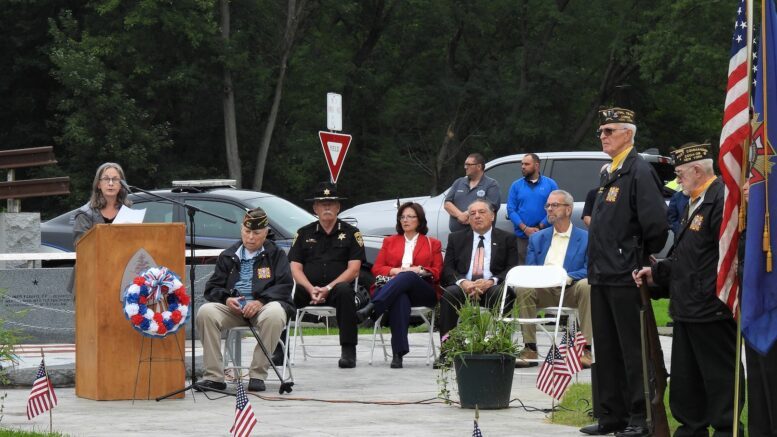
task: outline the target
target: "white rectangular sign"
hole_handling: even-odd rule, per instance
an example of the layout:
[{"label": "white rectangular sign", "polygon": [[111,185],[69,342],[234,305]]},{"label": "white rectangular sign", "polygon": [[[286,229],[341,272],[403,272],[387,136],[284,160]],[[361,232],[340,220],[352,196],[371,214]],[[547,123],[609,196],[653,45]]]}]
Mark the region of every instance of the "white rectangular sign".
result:
[{"label": "white rectangular sign", "polygon": [[342,95],[335,93],[327,93],[327,129],[334,131],[342,131]]}]

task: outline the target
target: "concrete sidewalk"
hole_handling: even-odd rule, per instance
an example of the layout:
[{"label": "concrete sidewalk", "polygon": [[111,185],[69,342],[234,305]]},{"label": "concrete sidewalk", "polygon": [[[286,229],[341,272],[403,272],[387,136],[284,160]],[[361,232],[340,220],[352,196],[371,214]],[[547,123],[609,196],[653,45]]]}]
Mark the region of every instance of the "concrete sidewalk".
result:
[{"label": "concrete sidewalk", "polygon": [[[295,384],[292,394],[278,395],[279,382],[273,374],[267,382],[268,390],[260,397],[249,393],[249,399],[259,420],[253,435],[284,436],[432,436],[472,436],[474,412],[435,400],[438,392],[437,378],[440,373],[425,364],[425,358],[406,357],[404,369],[390,369],[377,348],[373,365],[368,365],[372,337],[363,335],[359,339],[357,368],[339,370],[336,358],[311,358],[305,361],[299,346],[293,371]],[[73,436],[143,435],[198,436],[227,435],[234,415],[235,399],[212,393],[207,394],[187,392],[184,399],[157,401],[92,401],[76,397],[73,389],[55,386],[59,404],[53,411],[54,430]],[[512,391],[513,402],[507,410],[481,410],[479,424],[484,436],[581,436],[576,428],[549,424],[547,409],[551,408],[551,398],[534,388],[538,367],[516,370]],[[48,431],[48,413],[28,421],[26,417],[26,400],[30,388],[6,389],[1,427]],[[72,369],[75,355],[71,344],[47,348],[47,367]],[[306,343],[312,350],[323,351],[322,345],[338,345],[338,336],[306,336]],[[33,371],[40,362],[38,347],[21,353],[20,367]],[[411,355],[424,354],[426,334],[411,334]],[[255,340],[247,337],[242,344],[243,361],[249,363]],[[661,337],[668,363],[671,338]],[[586,369],[578,375],[580,381],[590,382],[590,372]],[[324,352],[337,354],[340,349],[334,348]],[[457,399],[454,381],[451,386]]]}]

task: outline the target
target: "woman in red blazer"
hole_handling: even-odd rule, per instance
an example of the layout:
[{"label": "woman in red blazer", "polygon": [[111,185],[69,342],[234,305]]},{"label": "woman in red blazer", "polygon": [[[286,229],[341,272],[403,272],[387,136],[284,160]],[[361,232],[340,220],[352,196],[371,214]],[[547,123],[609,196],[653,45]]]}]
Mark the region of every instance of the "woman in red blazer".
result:
[{"label": "woman in red blazer", "polygon": [[417,203],[408,202],[398,207],[396,228],[397,235],[386,237],[371,272],[377,277],[382,276],[389,278],[385,285],[374,288],[371,302],[356,314],[361,320],[387,313],[391,330],[392,358],[391,368],[402,368],[402,357],[410,351],[407,337],[410,318],[411,306],[435,306],[441,294],[439,281],[443,266],[440,241],[425,235],[428,231],[427,223],[422,206]]}]

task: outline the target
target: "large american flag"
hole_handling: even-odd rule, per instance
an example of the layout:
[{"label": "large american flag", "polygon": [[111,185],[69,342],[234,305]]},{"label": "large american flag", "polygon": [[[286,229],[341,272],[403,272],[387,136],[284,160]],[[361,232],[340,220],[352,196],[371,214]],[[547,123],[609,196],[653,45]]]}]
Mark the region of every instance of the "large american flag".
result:
[{"label": "large american flag", "polygon": [[229,431],[233,437],[242,437],[250,435],[257,422],[257,420],[253,411],[251,405],[248,401],[246,393],[242,383],[238,380],[236,396],[236,406],[234,422],[232,427]]},{"label": "large american flag", "polygon": [[553,344],[545,359],[539,372],[536,387],[540,390],[556,399],[560,400],[571,381],[571,373],[566,362],[560,352],[557,346]]},{"label": "large american flag", "polygon": [[747,25],[745,0],[740,0],[735,23],[728,73],[727,91],[724,109],[723,126],[720,139],[719,165],[722,179],[725,185],[723,219],[721,224],[717,284],[717,295],[731,310],[734,315],[739,304],[738,283],[736,273],[739,234],[738,223],[739,215],[743,145],[750,132],[750,118],[749,114],[750,102],[748,74]]},{"label": "large american flag", "polygon": [[57,405],[57,398],[50,380],[46,372],[44,360],[42,359],[36,375],[27,403],[27,416],[29,420],[46,411],[50,410]]}]

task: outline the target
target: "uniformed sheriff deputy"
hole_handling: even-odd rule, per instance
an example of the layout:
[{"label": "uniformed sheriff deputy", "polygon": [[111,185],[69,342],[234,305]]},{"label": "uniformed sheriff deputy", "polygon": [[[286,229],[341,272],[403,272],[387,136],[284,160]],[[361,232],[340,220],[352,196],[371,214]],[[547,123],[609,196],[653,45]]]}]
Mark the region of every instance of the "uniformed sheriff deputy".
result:
[{"label": "uniformed sheriff deputy", "polygon": [[313,209],[319,220],[303,227],[298,230],[289,253],[292,274],[297,284],[294,300],[295,305],[299,308],[311,305],[327,305],[335,307],[341,347],[341,356],[338,363],[340,368],[354,368],[356,363],[357,325],[355,295],[353,282],[358,277],[362,262],[366,261],[363,240],[357,228],[337,218],[340,208],[340,200],[346,198],[337,196],[336,185],[326,182],[321,182],[312,199],[305,199],[313,202]]},{"label": "uniformed sheriff deputy", "polygon": [[[672,414],[681,424],[674,435],[707,435],[709,426],[713,427],[716,435],[732,435],[733,425],[736,339],[737,329],[731,311],[716,295],[717,266],[719,258],[719,239],[724,201],[724,184],[714,174],[712,156],[707,145],[689,144],[673,152],[677,177],[690,201],[681,218],[680,227],[669,256],[650,267],[645,267],[635,274],[635,282],[640,285],[645,278],[650,285],[657,285],[663,292],[668,291],[671,297],[669,310],[674,322],[671,361],[671,383],[669,401]],[[744,404],[744,392],[739,399]],[[743,378],[739,387],[745,387]]]},{"label": "uniformed sheriff deputy", "polygon": [[[591,285],[591,304],[597,383],[594,389],[598,393],[599,422],[580,429],[583,434],[602,435],[615,432],[617,436],[641,436],[649,434],[646,425],[646,405],[643,391],[639,312],[641,307],[639,291],[632,277],[632,272],[637,266],[637,255],[643,260],[645,255],[658,252],[664,247],[668,234],[665,203],[661,193],[662,184],[651,166],[638,155],[634,145],[636,130],[634,112],[628,109],[611,108],[600,110],[598,135],[604,152],[612,158],[612,162],[602,171],[600,185],[596,195],[589,232],[588,259],[588,278]],[[634,238],[638,239],[645,253],[638,253]]]}]

